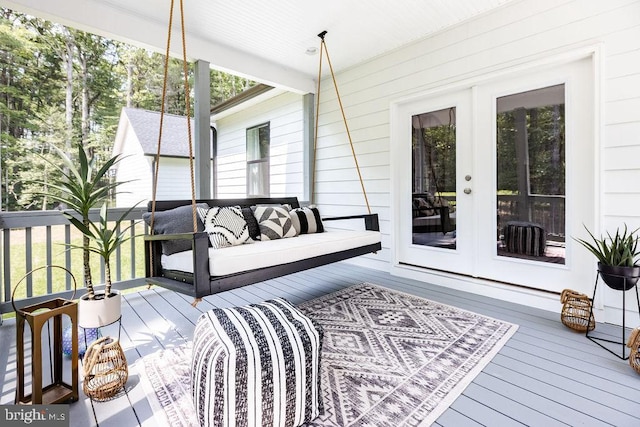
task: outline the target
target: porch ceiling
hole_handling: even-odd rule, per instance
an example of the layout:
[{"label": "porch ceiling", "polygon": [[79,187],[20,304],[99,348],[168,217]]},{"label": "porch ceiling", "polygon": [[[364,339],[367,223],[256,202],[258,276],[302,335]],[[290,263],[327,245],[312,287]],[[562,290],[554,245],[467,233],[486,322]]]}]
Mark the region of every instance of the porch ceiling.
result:
[{"label": "porch ceiling", "polygon": [[[328,30],[327,44],[334,69],[338,71],[362,62],[498,7],[513,0],[404,0],[400,1],[378,0],[360,1],[326,0],[313,2],[296,0],[244,0],[240,2],[213,0],[185,0],[185,23],[187,30],[187,49],[189,58],[207,60],[214,68],[248,77],[267,84],[303,93],[315,92],[315,80],[317,76],[318,56],[305,54],[308,47],[319,47],[318,32]],[[164,52],[170,0],[62,0],[54,1],[32,0],[0,0],[3,6],[126,42]],[[179,33],[174,31],[173,47],[180,47]],[[177,31],[180,19],[174,19]],[[173,54],[181,55],[179,50]]]}]

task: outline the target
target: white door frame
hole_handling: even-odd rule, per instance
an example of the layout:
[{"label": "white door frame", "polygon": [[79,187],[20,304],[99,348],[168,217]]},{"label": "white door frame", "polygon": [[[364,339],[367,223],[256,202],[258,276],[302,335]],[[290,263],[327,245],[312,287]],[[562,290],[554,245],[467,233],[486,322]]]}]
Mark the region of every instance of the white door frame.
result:
[{"label": "white door frame", "polygon": [[[593,122],[591,59],[585,58],[550,68],[537,69],[478,86],[477,99],[479,107],[477,133],[478,145],[482,147],[475,160],[478,170],[484,165],[482,172],[477,174],[479,179],[476,185],[483,191],[478,199],[477,222],[479,233],[477,256],[477,268],[475,276],[558,293],[567,288],[585,292],[592,287],[590,280],[594,273],[585,268],[593,259],[589,252],[581,248],[571,237],[583,235],[582,223],[593,229],[595,222],[592,201],[589,191],[594,185],[592,172],[595,168],[595,137],[589,124]],[[565,215],[565,265],[501,256],[497,255],[496,246],[488,244],[488,239],[495,239],[497,202],[496,197],[496,102],[499,97],[551,86],[564,84],[565,100],[565,163],[565,192],[566,196]]]},{"label": "white door frame", "polygon": [[412,116],[424,113],[456,108],[456,123],[470,123],[472,119],[472,91],[468,88],[417,99],[400,105],[395,111],[397,121],[405,124],[398,129],[398,143],[393,150],[408,166],[402,168],[397,177],[399,187],[410,191],[403,191],[400,197],[400,206],[404,208],[404,214],[399,213],[395,222],[397,232],[396,236],[397,246],[396,256],[404,263],[468,275],[472,274],[475,270],[473,252],[474,242],[473,219],[471,215],[473,211],[473,193],[464,194],[464,187],[472,185],[473,181],[467,183],[462,177],[466,175],[473,176],[471,156],[463,156],[459,154],[473,149],[471,127],[456,125],[455,147],[456,151],[456,229],[458,236],[455,249],[426,246],[412,244],[411,206],[412,158],[411,144],[412,140]]},{"label": "white door frame", "polygon": [[[392,265],[390,270],[392,274],[455,288],[547,309],[557,310],[557,296],[555,292],[551,293],[521,286],[514,287],[504,283],[466,276],[401,264],[398,247],[401,230],[400,221],[401,216],[407,214],[402,209],[406,193],[412,190],[400,186],[407,162],[401,157],[407,155],[399,150],[402,124],[398,119],[403,106],[420,99],[439,96],[448,92],[467,89],[482,84],[487,84],[503,78],[529,73],[536,70],[554,68],[581,59],[588,58],[591,62],[593,89],[593,148],[590,152],[593,156],[593,187],[584,187],[591,198],[592,221],[588,225],[599,233],[601,223],[600,206],[601,169],[600,164],[601,141],[602,135],[600,97],[602,82],[602,45],[590,45],[553,55],[539,56],[528,61],[502,65],[489,73],[409,96],[393,101],[390,106],[391,198],[391,233]],[[585,267],[588,272],[584,277],[590,277],[583,283],[565,283],[566,287],[574,286],[575,289],[588,293],[592,290],[596,272],[591,272],[591,262]],[[576,224],[572,224],[572,231],[576,230]],[[477,145],[474,140],[473,146],[475,151]],[[476,97],[472,94],[473,103]]]}]

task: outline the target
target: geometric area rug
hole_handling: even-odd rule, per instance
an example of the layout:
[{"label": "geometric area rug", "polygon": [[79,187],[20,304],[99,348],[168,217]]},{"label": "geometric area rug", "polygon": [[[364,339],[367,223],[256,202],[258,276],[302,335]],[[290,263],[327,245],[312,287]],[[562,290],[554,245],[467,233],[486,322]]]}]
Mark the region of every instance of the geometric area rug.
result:
[{"label": "geometric area rug", "polygon": [[[307,426],[430,426],[466,388],[517,330],[519,326],[482,315],[368,283],[362,283],[301,304],[297,307],[323,326],[324,336],[321,357],[321,384],[325,412]],[[186,345],[160,351],[143,358],[142,381],[154,389],[147,396],[152,405],[157,405],[156,418],[173,427],[197,425],[189,390],[190,347]]]}]

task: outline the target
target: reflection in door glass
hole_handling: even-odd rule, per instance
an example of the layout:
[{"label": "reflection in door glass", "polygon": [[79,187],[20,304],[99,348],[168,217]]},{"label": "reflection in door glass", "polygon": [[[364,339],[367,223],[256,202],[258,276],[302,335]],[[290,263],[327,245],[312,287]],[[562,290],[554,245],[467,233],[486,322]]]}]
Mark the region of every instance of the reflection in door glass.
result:
[{"label": "reflection in door glass", "polygon": [[554,263],[565,264],[565,98],[564,85],[558,85],[497,98],[497,194],[498,237],[497,246],[498,255]]},{"label": "reflection in door glass", "polygon": [[412,207],[412,240],[414,244],[452,249],[456,249],[456,108],[454,107],[412,116]]}]

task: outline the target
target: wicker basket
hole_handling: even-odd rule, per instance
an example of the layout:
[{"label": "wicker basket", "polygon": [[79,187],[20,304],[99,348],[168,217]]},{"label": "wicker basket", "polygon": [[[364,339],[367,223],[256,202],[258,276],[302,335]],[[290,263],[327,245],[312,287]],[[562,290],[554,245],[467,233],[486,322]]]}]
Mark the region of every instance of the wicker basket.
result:
[{"label": "wicker basket", "polygon": [[595,320],[593,315],[591,312],[592,303],[588,296],[569,289],[562,290],[561,299],[561,303],[563,303],[561,314],[561,320],[563,324],[572,329],[582,332],[591,331],[595,329]]},{"label": "wicker basket", "polygon": [[640,374],[640,327],[636,327],[632,332],[630,336],[628,341],[627,346],[631,349],[629,357],[629,364],[636,372]]},{"label": "wicker basket", "polygon": [[83,392],[92,399],[101,400],[105,400],[114,397],[118,392],[124,388],[128,378],[128,369],[126,359],[123,351],[118,341],[113,338],[107,336],[99,339],[92,343],[87,350],[83,359],[84,373]]}]

